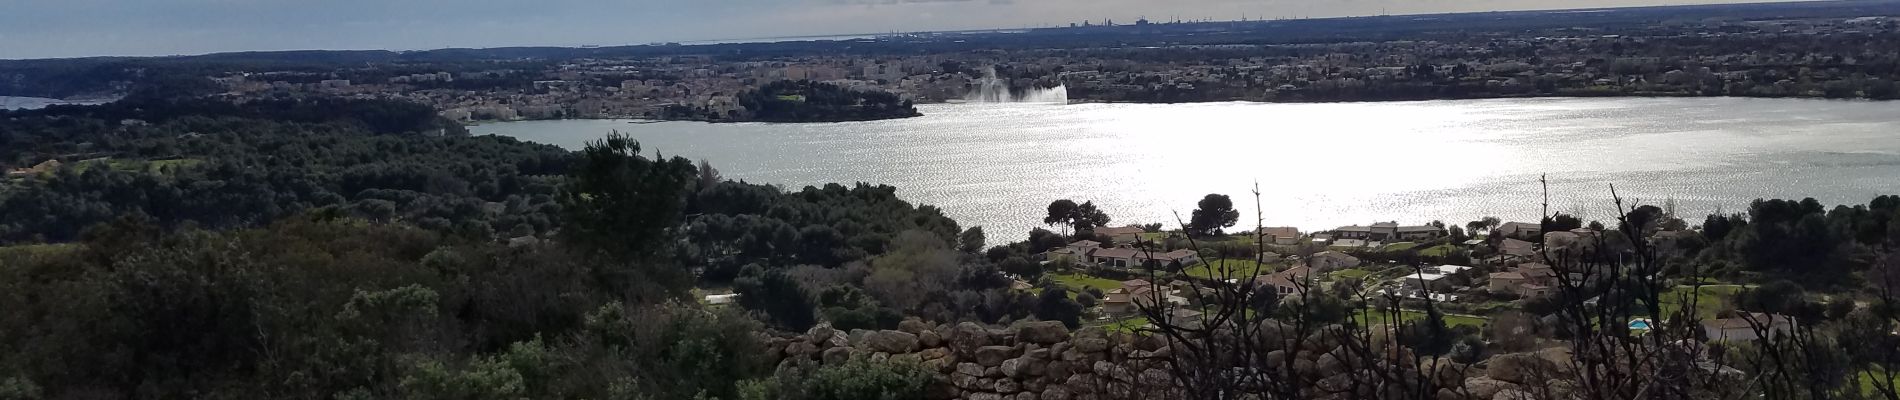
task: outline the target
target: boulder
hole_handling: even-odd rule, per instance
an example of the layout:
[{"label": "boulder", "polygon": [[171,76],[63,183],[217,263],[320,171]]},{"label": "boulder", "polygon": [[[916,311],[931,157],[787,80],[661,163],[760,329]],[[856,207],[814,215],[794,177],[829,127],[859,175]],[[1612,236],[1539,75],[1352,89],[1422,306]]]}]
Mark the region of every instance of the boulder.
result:
[{"label": "boulder", "polygon": [[1537,397],[1530,392],[1518,389],[1503,389],[1494,394],[1490,399],[1493,400],[1535,400]]},{"label": "boulder", "polygon": [[1486,376],[1501,381],[1524,385],[1532,384],[1536,377],[1549,372],[1553,365],[1546,359],[1534,354],[1515,353],[1497,356],[1487,361]]},{"label": "boulder", "polygon": [[920,335],[925,331],[930,330],[929,326],[920,320],[913,318],[907,318],[898,325],[897,330],[903,332],[915,335]]},{"label": "boulder", "polygon": [[1037,358],[1032,358],[1024,357],[1025,365],[1022,372],[1031,377],[1042,376],[1046,375],[1049,361],[1045,359]]},{"label": "boulder", "polygon": [[785,351],[788,358],[808,358],[819,351],[818,345],[803,341],[789,343]]},{"label": "boulder", "polygon": [[1023,358],[1013,358],[1003,361],[999,367],[1005,376],[1014,379],[1018,379],[1027,375],[1027,366],[1029,362]]},{"label": "boulder", "polygon": [[957,364],[955,372],[951,374],[951,380],[953,385],[958,388],[966,390],[979,390],[979,383],[983,371],[981,367],[971,363]]},{"label": "boulder", "polygon": [[925,348],[933,348],[942,347],[944,343],[942,337],[934,331],[927,330],[916,334],[920,345]]},{"label": "boulder", "polygon": [[1326,353],[1320,357],[1316,365],[1320,374],[1329,376],[1338,374],[1344,371],[1345,367],[1345,363],[1332,353]]},{"label": "boulder", "polygon": [[1500,391],[1508,389],[1518,389],[1519,385],[1494,379],[1486,376],[1482,376],[1470,379],[1465,382],[1465,388],[1474,398],[1481,399],[1491,399]]},{"label": "boulder", "polygon": [[1002,346],[982,346],[974,350],[974,357],[977,363],[984,366],[1000,366],[1004,360],[1011,358],[1014,348]]},{"label": "boulder", "polygon": [[1015,333],[1009,329],[997,328],[991,328],[986,330],[986,331],[990,338],[991,343],[1000,344],[1010,344],[1014,342]]},{"label": "boulder", "polygon": [[1045,368],[1044,376],[1048,377],[1050,381],[1059,382],[1066,380],[1072,373],[1074,364],[1068,361],[1059,360],[1050,362]]},{"label": "boulder", "polygon": [[1071,400],[1073,396],[1069,391],[1059,386],[1050,386],[1041,392],[1038,400]]},{"label": "boulder", "polygon": [[890,330],[867,333],[865,340],[868,348],[875,351],[896,354],[904,354],[916,351],[919,345],[917,336],[911,333]]},{"label": "boulder", "polygon": [[973,363],[964,363],[956,364],[954,375],[967,376],[981,378],[984,374],[984,368],[981,366]]},{"label": "boulder", "polygon": [[1002,372],[1000,367],[985,367],[983,372],[983,376],[987,378],[1004,378],[1005,376]]},{"label": "boulder", "polygon": [[1017,329],[1016,340],[1044,345],[1059,343],[1069,340],[1070,332],[1060,321],[1043,321],[1023,324]]},{"label": "boulder", "polygon": [[1012,379],[998,379],[994,385],[995,392],[1006,394],[1012,394],[1020,391],[1020,384],[1016,381]]},{"label": "boulder", "polygon": [[955,327],[948,338],[950,346],[958,355],[969,356],[973,355],[978,348],[992,344],[988,331],[981,326],[971,322],[964,322]]},{"label": "boulder", "polygon": [[1149,387],[1171,387],[1173,382],[1172,376],[1165,371],[1158,369],[1145,369],[1138,376],[1137,382],[1142,385]]},{"label": "boulder", "polygon": [[825,340],[823,345],[821,347],[829,348],[836,347],[849,347],[851,342],[845,333],[833,330],[830,338]]},{"label": "boulder", "polygon": [[1109,341],[1103,338],[1077,338],[1072,343],[1075,351],[1083,353],[1096,353],[1104,351],[1109,348]]},{"label": "boulder", "polygon": [[812,345],[819,345],[831,339],[835,331],[829,324],[820,324],[809,329],[805,337]]},{"label": "boulder", "polygon": [[853,329],[849,331],[848,338],[849,344],[854,347],[863,347],[865,343],[865,339],[871,331],[860,329]]},{"label": "boulder", "polygon": [[916,353],[919,358],[923,360],[933,360],[942,359],[950,356],[949,351],[943,348],[928,348]]},{"label": "boulder", "polygon": [[984,392],[980,392],[978,393],[972,393],[965,397],[969,400],[1005,400],[1001,394]]},{"label": "boulder", "polygon": [[823,363],[830,365],[839,365],[845,363],[850,359],[852,352],[851,348],[843,347],[834,347],[824,351],[822,357]]}]

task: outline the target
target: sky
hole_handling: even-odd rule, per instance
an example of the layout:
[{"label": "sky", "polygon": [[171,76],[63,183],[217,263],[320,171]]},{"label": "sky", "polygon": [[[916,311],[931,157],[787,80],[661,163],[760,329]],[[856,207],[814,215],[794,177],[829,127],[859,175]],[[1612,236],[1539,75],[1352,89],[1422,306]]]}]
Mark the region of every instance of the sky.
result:
[{"label": "sky", "polygon": [[0,0],[0,59],[100,56],[150,56],[262,50],[334,49],[418,50],[455,47],[624,45],[666,41],[722,40],[805,35],[829,35],[917,31],[1065,26],[1072,21],[1112,19],[1125,24],[1143,16],[1156,20],[1320,17],[1509,10],[1581,8],[1732,2],[1713,0]]}]

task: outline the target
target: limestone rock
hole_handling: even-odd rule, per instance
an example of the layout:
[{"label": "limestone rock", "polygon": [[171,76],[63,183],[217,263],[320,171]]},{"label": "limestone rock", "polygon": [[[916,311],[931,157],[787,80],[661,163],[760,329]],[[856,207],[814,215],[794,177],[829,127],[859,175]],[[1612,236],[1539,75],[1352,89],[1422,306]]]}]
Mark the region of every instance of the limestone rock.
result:
[{"label": "limestone rock", "polygon": [[1104,351],[1109,348],[1109,343],[1106,339],[1100,338],[1078,338],[1073,341],[1075,351],[1083,353],[1095,353]]},{"label": "limestone rock", "polygon": [[919,345],[917,335],[900,331],[887,330],[868,333],[865,340],[869,348],[876,351],[894,354],[904,354],[916,351]]},{"label": "limestone rock", "polygon": [[967,400],[1005,400],[1002,395],[995,393],[981,392],[979,393],[973,393],[967,396]]},{"label": "limestone rock", "polygon": [[1535,376],[1542,373],[1548,373],[1553,366],[1548,360],[1534,354],[1516,353],[1497,356],[1487,361],[1486,376],[1497,380],[1519,384],[1532,384]]},{"label": "limestone rock", "polygon": [[941,359],[950,356],[949,351],[943,348],[927,348],[916,353],[919,358],[925,360],[932,360]]},{"label": "limestone rock", "polygon": [[1051,386],[1042,391],[1039,397],[1039,400],[1072,400],[1072,394],[1067,390],[1059,386]]},{"label": "limestone rock", "polygon": [[1490,398],[1492,400],[1533,400],[1536,398],[1532,393],[1518,389],[1505,389],[1499,391]]},{"label": "limestone rock", "polygon": [[1012,357],[1013,348],[1002,346],[982,346],[974,350],[975,359],[978,364],[988,367],[991,366],[1000,366],[1003,361]]},{"label": "limestone rock", "polygon": [[825,340],[822,347],[828,348],[837,347],[850,347],[850,341],[845,332],[840,332],[833,330],[830,338]]},{"label": "limestone rock", "polygon": [[1006,376],[1013,379],[1018,379],[1027,375],[1027,366],[1029,363],[1023,358],[1014,358],[1003,361],[1000,367],[1001,372]]},{"label": "limestone rock", "polygon": [[1060,382],[1064,381],[1072,374],[1074,365],[1070,361],[1060,360],[1048,362],[1044,376],[1048,377],[1051,381]]},{"label": "limestone rock", "polygon": [[1500,391],[1508,389],[1518,389],[1519,385],[1494,379],[1487,376],[1481,376],[1470,379],[1465,382],[1465,389],[1474,397],[1480,399],[1491,399]]},{"label": "limestone rock", "polygon": [[899,323],[897,330],[903,332],[915,335],[921,335],[921,333],[930,329],[929,326],[920,320],[913,318],[907,318]]},{"label": "limestone rock", "polygon": [[955,387],[966,390],[979,390],[978,382],[981,379],[982,371],[981,367],[971,363],[957,364],[956,370],[951,376],[952,383]]},{"label": "limestone rock", "polygon": [[1168,387],[1172,385],[1173,379],[1171,375],[1166,372],[1159,369],[1148,369],[1141,372],[1138,376],[1138,383],[1145,386],[1152,387]]},{"label": "limestone rock", "polygon": [[804,341],[789,343],[785,351],[789,358],[808,358],[819,351],[818,345]]},{"label": "limestone rock", "polygon": [[834,347],[824,351],[822,357],[825,364],[832,365],[837,365],[842,364],[849,360],[852,353],[852,349],[845,347]]},{"label": "limestone rock", "polygon": [[806,335],[807,340],[814,345],[819,345],[831,339],[835,331],[829,324],[820,324],[809,329]]},{"label": "limestone rock", "polygon": [[1070,334],[1068,329],[1060,321],[1042,321],[1023,324],[1018,330],[1016,339],[1025,342],[1041,344],[1053,344],[1063,342],[1069,339]]},{"label": "limestone rock", "polygon": [[995,383],[995,391],[999,393],[1010,394],[1020,391],[1020,384],[1016,381],[1012,379],[998,379]]},{"label": "limestone rock", "polygon": [[971,322],[964,322],[956,326],[951,332],[949,339],[950,346],[957,354],[967,356],[973,355],[978,348],[992,344],[988,332],[981,326]]},{"label": "limestone rock", "polygon": [[944,345],[942,336],[935,332],[926,330],[917,334],[920,345],[925,348],[934,348],[941,347]]}]

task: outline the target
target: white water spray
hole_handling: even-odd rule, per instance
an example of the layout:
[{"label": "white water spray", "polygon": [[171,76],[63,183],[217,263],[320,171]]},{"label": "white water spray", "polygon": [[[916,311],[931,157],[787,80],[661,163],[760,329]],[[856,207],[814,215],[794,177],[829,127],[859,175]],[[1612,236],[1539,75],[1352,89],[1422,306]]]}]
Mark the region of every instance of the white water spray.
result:
[{"label": "white water spray", "polygon": [[966,96],[966,101],[977,103],[1045,103],[1068,104],[1068,94],[1066,86],[1060,85],[1049,89],[1034,88],[1018,95],[1012,92],[1007,81],[997,77],[993,68],[986,71],[985,76],[979,80],[976,88]]}]

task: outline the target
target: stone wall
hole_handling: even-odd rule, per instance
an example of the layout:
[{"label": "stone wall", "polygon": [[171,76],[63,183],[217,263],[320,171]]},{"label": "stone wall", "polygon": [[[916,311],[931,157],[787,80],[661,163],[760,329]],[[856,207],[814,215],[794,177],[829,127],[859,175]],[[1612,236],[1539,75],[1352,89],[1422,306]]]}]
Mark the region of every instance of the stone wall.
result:
[{"label": "stone wall", "polygon": [[1013,400],[1060,400],[1098,398],[1110,391],[1156,393],[1173,390],[1171,377],[1148,357],[1167,354],[1161,341],[1129,335],[1108,333],[1100,328],[1085,328],[1073,333],[1058,321],[1024,323],[1005,328],[991,328],[972,323],[932,327],[914,320],[902,322],[898,330],[841,332],[822,325],[803,334],[769,339],[768,346],[782,369],[819,364],[838,364],[860,355],[875,361],[914,361],[934,374],[935,381],[930,390],[930,399]]},{"label": "stone wall", "polygon": [[[1026,322],[1002,329],[971,323],[935,326],[909,319],[896,330],[843,332],[821,325],[801,335],[769,338],[766,344],[781,370],[843,363],[855,357],[866,357],[875,362],[914,362],[934,374],[929,399],[1012,400],[1056,400],[1112,398],[1185,398],[1159,360],[1170,356],[1163,338],[1106,332],[1097,326],[1072,332],[1058,322]],[[1468,366],[1442,360],[1414,366],[1410,352],[1394,347],[1376,369],[1437,381],[1438,399],[1527,399],[1536,388],[1559,392],[1569,392],[1542,373],[1568,363],[1568,355],[1559,349],[1503,355]],[[1261,338],[1269,349],[1300,340],[1310,349],[1332,349],[1328,351],[1299,350],[1292,365],[1299,374],[1313,378],[1311,398],[1393,398],[1393,393],[1361,393],[1355,382],[1361,382],[1369,372],[1346,354],[1332,335],[1316,332],[1303,340],[1281,337]],[[1284,359],[1285,350],[1275,350],[1266,357]]]}]

